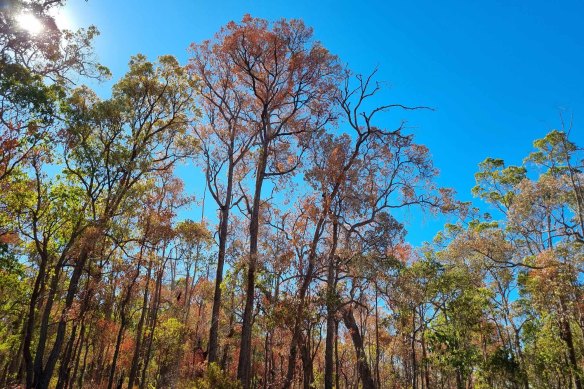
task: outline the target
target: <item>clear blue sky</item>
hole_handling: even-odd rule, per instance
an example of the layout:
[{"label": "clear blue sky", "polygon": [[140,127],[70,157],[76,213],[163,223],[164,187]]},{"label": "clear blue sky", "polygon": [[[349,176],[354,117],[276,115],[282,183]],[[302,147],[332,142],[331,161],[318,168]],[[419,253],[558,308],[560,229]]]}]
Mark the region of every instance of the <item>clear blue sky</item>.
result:
[{"label": "clear blue sky", "polygon": [[[401,118],[407,119],[419,142],[428,146],[441,173],[439,184],[456,188],[462,200],[469,200],[477,164],[489,155],[518,165],[531,149],[532,141],[560,124],[559,115],[574,116],[573,140],[584,146],[584,1],[399,1],[214,0],[153,1],[149,0],[70,0],[66,12],[76,25],[94,24],[102,31],[95,47],[99,60],[111,69],[115,80],[124,74],[130,55],[140,52],[152,58],[162,54],[172,54],[186,62],[188,44],[210,38],[223,25],[231,20],[239,21],[245,13],[268,19],[301,18],[314,29],[316,38],[357,72],[366,73],[379,66],[378,78],[389,83],[390,88],[380,98],[379,103],[395,102],[414,105],[428,105],[436,108],[435,112],[406,113],[390,117],[382,124],[392,126]],[[413,212],[408,217],[409,238],[414,244],[430,239],[440,228],[442,222]],[[190,190],[203,184],[188,174],[182,174]]]}]

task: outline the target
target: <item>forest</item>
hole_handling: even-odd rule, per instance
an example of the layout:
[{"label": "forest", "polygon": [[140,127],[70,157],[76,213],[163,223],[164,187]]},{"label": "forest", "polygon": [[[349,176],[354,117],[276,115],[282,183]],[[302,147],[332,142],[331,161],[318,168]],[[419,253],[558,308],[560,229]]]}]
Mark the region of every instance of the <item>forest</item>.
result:
[{"label": "forest", "polygon": [[[269,20],[248,15],[224,25],[215,35],[189,45],[186,64],[169,54],[155,59],[138,54],[128,59],[127,73],[114,81],[107,97],[87,85],[112,78],[95,53],[96,26],[67,31],[56,24],[53,11],[65,6],[65,0],[13,0],[0,5],[0,388],[113,388],[280,389],[584,388],[584,149],[573,140],[572,120],[562,115],[544,137],[529,140],[533,148],[511,165],[494,154],[475,167],[474,201],[462,201],[454,189],[442,186],[429,148],[417,141],[416,129],[407,124],[411,115],[434,107],[381,100],[385,86],[376,69],[358,74],[314,37],[312,28],[299,19]],[[445,221],[433,241],[412,245],[406,233],[420,221],[414,214]],[[187,189],[179,168],[188,170],[197,195]],[[211,209],[214,217],[205,217],[201,208]]]}]

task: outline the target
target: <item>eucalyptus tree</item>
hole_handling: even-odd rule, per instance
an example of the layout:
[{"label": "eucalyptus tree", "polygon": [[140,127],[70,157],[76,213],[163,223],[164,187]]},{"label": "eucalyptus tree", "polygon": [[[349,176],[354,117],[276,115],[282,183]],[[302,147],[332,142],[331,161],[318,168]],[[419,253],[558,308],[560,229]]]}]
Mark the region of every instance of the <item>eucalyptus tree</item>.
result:
[{"label": "eucalyptus tree", "polygon": [[247,14],[240,25],[231,21],[214,39],[221,44],[215,49],[227,58],[234,75],[232,89],[244,97],[241,115],[244,120],[241,125],[246,126],[252,134],[257,134],[257,140],[254,145],[253,182],[250,198],[245,198],[247,209],[249,213],[249,260],[247,266],[246,299],[243,317],[238,376],[246,389],[251,386],[251,345],[260,216],[262,204],[262,190],[266,179],[292,173],[300,163],[301,152],[308,145],[307,138],[331,119],[329,104],[339,70],[335,57],[319,44],[312,41],[312,31],[299,20],[281,20],[272,24],[265,20],[253,18]]},{"label": "eucalyptus tree", "polygon": [[[318,246],[322,237],[327,237],[327,254],[321,256],[326,269],[327,297],[327,335],[325,351],[325,388],[333,388],[333,348],[335,333],[335,316],[342,312],[345,323],[354,331],[351,303],[339,305],[339,291],[335,290],[339,278],[349,274],[356,279],[375,275],[371,272],[368,276],[349,270],[362,268],[356,258],[378,260],[379,265],[392,254],[392,246],[401,243],[403,226],[387,212],[400,208],[419,205],[428,209],[448,211],[452,206],[451,191],[437,187],[433,181],[437,173],[430,161],[426,147],[413,143],[413,136],[404,133],[404,121],[394,129],[386,130],[376,126],[374,122],[380,113],[393,109],[415,110],[425,107],[409,107],[399,104],[389,104],[369,110],[363,108],[379,90],[379,84],[373,80],[374,72],[367,77],[357,76],[355,82],[348,76],[336,99],[342,113],[341,122],[348,129],[339,136],[327,134],[314,141],[310,170],[306,174],[308,183],[320,195],[316,204],[318,215],[309,254],[308,267],[302,288],[307,288],[315,277],[313,273],[318,257]],[[360,367],[364,384],[369,388],[375,385],[368,364]],[[362,340],[354,338],[358,361],[364,361]],[[363,247],[353,254],[347,247]],[[295,355],[291,352],[289,372]],[[344,252],[340,252],[342,244]]]},{"label": "eucalyptus tree", "polygon": [[236,63],[226,49],[225,35],[219,32],[214,40],[191,45],[192,56],[189,65],[190,70],[200,81],[200,103],[205,121],[194,127],[194,132],[200,141],[201,153],[199,160],[203,168],[208,189],[219,210],[218,249],[214,297],[208,348],[208,361],[212,363],[218,360],[219,332],[219,322],[224,268],[231,210],[242,199],[236,194],[247,173],[248,154],[256,139],[257,130],[246,123],[246,112],[251,108],[252,98],[248,89],[238,84]]},{"label": "eucalyptus tree", "polygon": [[[152,173],[169,169],[178,159],[190,156],[197,141],[187,136],[187,130],[196,114],[193,101],[195,82],[172,56],[161,57],[159,64],[149,63],[143,55],[131,59],[129,72],[114,86],[112,99],[101,100],[85,86],[72,92],[63,113],[66,127],[61,133],[62,153],[59,157],[63,167],[61,178],[52,184],[43,170],[41,157],[34,159],[35,177],[32,181],[33,193],[22,207],[22,217],[31,221],[22,233],[29,238],[34,248],[33,256],[40,258],[27,317],[23,351],[27,374],[27,387],[47,388],[61,353],[72,308],[78,296],[81,277],[93,260],[94,249],[104,238],[113,220],[124,212],[136,190],[138,183]],[[49,341],[47,331],[54,301],[64,301],[59,308],[53,342]],[[51,195],[60,185],[69,187],[65,192],[67,201]],[[41,312],[37,313],[38,299],[48,287],[48,293]],[[61,210],[59,215],[54,215],[49,209],[67,207],[69,211]],[[39,338],[32,342],[38,324]],[[59,282],[65,275],[68,281],[65,286]],[[37,324],[38,313],[43,317]]]},{"label": "eucalyptus tree", "polygon": [[[107,77],[110,71],[98,64],[93,55],[92,41],[100,32],[93,26],[75,31],[63,30],[56,24],[55,15],[66,1],[27,1],[17,0],[3,3],[0,17],[0,181],[16,168],[20,167],[38,145],[49,145],[55,138],[53,123],[58,120],[58,102],[65,97],[65,93],[79,77],[100,78]],[[38,24],[39,31],[29,31],[21,20],[23,17]]]}]

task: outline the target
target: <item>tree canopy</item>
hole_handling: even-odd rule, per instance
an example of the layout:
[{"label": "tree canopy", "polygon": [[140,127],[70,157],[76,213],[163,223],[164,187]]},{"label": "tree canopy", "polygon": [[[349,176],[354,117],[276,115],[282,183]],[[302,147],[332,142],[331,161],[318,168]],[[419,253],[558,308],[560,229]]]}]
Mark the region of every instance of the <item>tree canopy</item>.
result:
[{"label": "tree canopy", "polygon": [[[383,85],[375,73],[357,74],[313,37],[313,30],[300,19],[265,20],[248,15],[221,28],[212,38],[191,44],[185,65],[170,54],[152,60],[139,53],[129,59],[127,73],[114,83],[107,98],[81,83],[110,76],[108,70],[96,61],[93,50],[96,27],[72,31],[58,29],[53,14],[65,1],[15,0],[0,10],[0,381],[2,387],[51,388],[414,388],[582,388],[584,379],[584,149],[573,141],[565,124],[533,142],[533,151],[510,164],[495,155],[479,163],[472,192],[477,202],[460,202],[454,189],[440,186],[430,150],[420,142],[405,120],[431,107],[381,101]],[[413,222],[404,211],[413,210],[449,220],[432,241],[417,247],[408,240],[407,231]],[[198,196],[186,189],[177,168],[186,166],[195,177]],[[214,208],[216,219],[187,217],[189,206]],[[38,35],[18,25],[23,14],[44,26]]]}]

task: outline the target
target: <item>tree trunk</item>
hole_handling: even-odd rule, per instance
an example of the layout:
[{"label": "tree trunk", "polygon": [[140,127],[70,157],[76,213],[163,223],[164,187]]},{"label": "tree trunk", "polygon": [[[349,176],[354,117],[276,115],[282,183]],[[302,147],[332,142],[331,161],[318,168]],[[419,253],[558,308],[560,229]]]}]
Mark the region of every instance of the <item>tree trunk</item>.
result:
[{"label": "tree trunk", "polygon": [[162,269],[158,271],[156,282],[155,293],[153,297],[152,308],[150,314],[150,328],[148,340],[148,346],[144,358],[139,388],[144,389],[146,385],[146,375],[151,356],[153,341],[153,337],[156,326],[157,320],[158,310],[160,305],[163,273]]},{"label": "tree trunk", "polygon": [[417,383],[418,369],[416,351],[416,333],[417,335],[416,326],[416,310],[415,307],[412,311],[412,328],[411,341],[410,348],[411,346],[412,370],[412,388],[415,389],[417,388]]},{"label": "tree trunk", "polygon": [[299,291],[297,301],[297,306],[292,334],[292,339],[290,345],[286,377],[283,385],[283,389],[289,389],[293,380],[296,363],[297,347],[301,337],[301,325],[304,315],[305,299],[312,280],[315,267],[316,253],[316,249],[324,226],[325,218],[321,217],[318,222],[315,231],[309,254],[307,270],[302,280],[302,284]]},{"label": "tree trunk", "polygon": [[81,333],[79,342],[76,348],[76,355],[74,361],[73,373],[69,376],[69,380],[68,387],[74,388],[75,386],[74,384],[79,370],[79,366],[81,362],[81,356],[83,352],[83,348],[86,340],[86,332],[87,334],[85,323],[82,323],[81,329]]},{"label": "tree trunk", "polygon": [[107,388],[112,389],[114,382],[117,360],[119,355],[119,351],[123,336],[124,331],[126,324],[126,320],[123,315],[121,322],[117,337],[111,366],[110,371]]},{"label": "tree trunk", "polygon": [[64,307],[61,313],[57,328],[56,337],[53,347],[47,359],[45,367],[39,376],[34,379],[38,382],[34,389],[48,389],[49,383],[62,348],[66,330],[67,324],[68,313],[73,304],[79,288],[79,283],[83,270],[88,259],[91,250],[90,246],[84,246],[81,250],[78,258],[75,263],[74,270],[70,279]]},{"label": "tree trunk", "polygon": [[378,290],[376,285],[375,288],[375,381],[377,386],[381,388],[380,367],[380,352],[381,352],[380,348],[379,325],[379,320],[378,297]]},{"label": "tree trunk", "polygon": [[64,388],[68,380],[68,371],[70,370],[69,366],[73,351],[76,338],[77,329],[77,325],[74,325],[72,332],[65,348],[64,354],[61,358],[61,362],[59,370],[58,380],[57,385],[58,388]]},{"label": "tree trunk", "polygon": [[357,324],[353,314],[352,308],[346,306],[342,311],[343,321],[350,333],[355,350],[357,362],[357,369],[362,382],[363,389],[376,389],[376,388],[369,365],[366,359],[366,354],[365,354],[363,341]]},{"label": "tree trunk", "polygon": [[253,315],[255,287],[255,276],[258,252],[259,223],[262,185],[264,180],[268,154],[267,146],[266,142],[261,151],[256,174],[255,189],[251,214],[249,231],[250,237],[249,244],[250,242],[249,260],[245,292],[245,305],[242,324],[242,330],[238,368],[238,379],[240,379],[244,389],[250,389],[252,375],[251,368],[252,351],[251,344],[252,337]]},{"label": "tree trunk", "polygon": [[338,224],[335,220],[333,224],[332,239],[332,244],[329,256],[329,260],[327,274],[327,288],[326,303],[327,307],[326,328],[325,355],[325,366],[324,379],[325,389],[333,389],[333,383],[334,361],[333,357],[334,349],[335,323],[335,316],[337,308],[336,278],[335,275],[335,257],[338,238]]},{"label": "tree trunk", "polygon": [[228,232],[229,218],[232,199],[233,185],[233,162],[231,157],[228,168],[228,180],[227,184],[225,202],[220,209],[220,218],[218,258],[216,273],[211,322],[208,350],[208,363],[218,362],[218,332],[221,303],[221,284],[223,280],[223,274]]},{"label": "tree trunk", "polygon": [[143,328],[146,315],[149,295],[149,289],[152,267],[152,259],[150,259],[148,267],[147,276],[145,282],[145,288],[141,313],[141,315],[136,329],[135,346],[129,377],[128,385],[128,389],[132,389],[139,369],[139,363],[143,334]]},{"label": "tree trunk", "polygon": [[36,306],[44,288],[46,273],[46,268],[48,265],[48,256],[40,254],[41,262],[39,266],[39,271],[35,281],[29,304],[26,324],[24,329],[23,352],[23,356],[26,373],[26,385],[27,389],[33,388],[36,386],[35,379],[35,372],[31,348],[32,340],[34,335],[36,316]]},{"label": "tree trunk", "polygon": [[560,328],[561,337],[567,346],[568,358],[570,364],[574,385],[576,389],[582,389],[582,383],[580,369],[579,367],[571,329],[564,303],[561,300],[562,316],[560,319],[560,323],[561,329]]},{"label": "tree trunk", "polygon": [[310,345],[309,336],[307,335],[302,343],[300,348],[301,350],[301,356],[303,368],[303,389],[309,389],[313,387],[312,384],[314,381],[314,374],[313,363],[310,351]]}]

